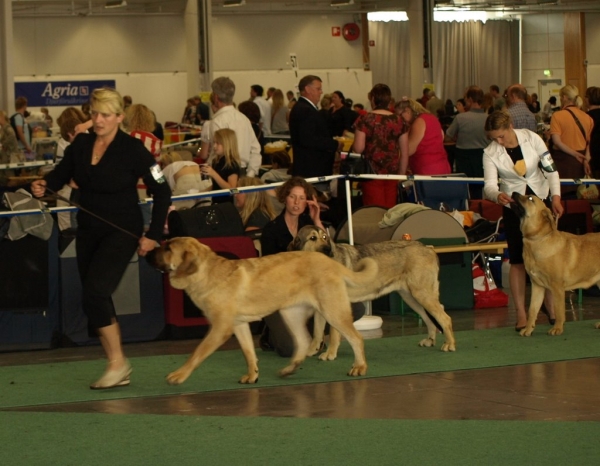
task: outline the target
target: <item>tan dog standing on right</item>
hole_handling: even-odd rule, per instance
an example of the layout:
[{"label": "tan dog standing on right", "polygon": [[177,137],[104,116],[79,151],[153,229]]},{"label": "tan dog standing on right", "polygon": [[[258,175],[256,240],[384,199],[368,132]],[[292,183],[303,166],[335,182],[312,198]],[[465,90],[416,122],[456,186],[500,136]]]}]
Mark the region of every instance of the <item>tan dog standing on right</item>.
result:
[{"label": "tan dog standing on right", "polygon": [[[439,263],[437,253],[417,241],[388,241],[355,246],[347,244],[336,244],[326,232],[315,226],[303,226],[289,246],[288,250],[320,252],[340,263],[349,269],[355,269],[363,258],[369,258],[377,261],[379,272],[370,289],[358,301],[371,300],[396,290],[408,305],[421,316],[428,328],[428,337],[420,342],[420,346],[427,347],[436,346],[436,324],[443,333],[446,339],[441,347],[441,351],[456,351],[456,343],[452,327],[452,321],[439,300]],[[323,340],[325,325],[325,321],[315,314],[314,333],[308,355],[317,354]],[[339,333],[333,328],[330,335],[330,344],[326,352],[318,356],[323,360],[332,360],[336,358],[339,344]]]},{"label": "tan dog standing on right", "polygon": [[532,289],[527,326],[519,333],[523,336],[530,336],[534,329],[537,316],[544,298],[545,290],[551,290],[556,318],[555,324],[548,333],[552,335],[562,335],[565,321],[565,290],[588,288],[600,282],[600,233],[591,233],[579,235],[558,231],[552,213],[538,197],[532,195],[528,196],[513,192],[512,197],[515,201],[513,209],[521,219],[521,228],[524,246],[523,256],[525,268],[531,279]]}]

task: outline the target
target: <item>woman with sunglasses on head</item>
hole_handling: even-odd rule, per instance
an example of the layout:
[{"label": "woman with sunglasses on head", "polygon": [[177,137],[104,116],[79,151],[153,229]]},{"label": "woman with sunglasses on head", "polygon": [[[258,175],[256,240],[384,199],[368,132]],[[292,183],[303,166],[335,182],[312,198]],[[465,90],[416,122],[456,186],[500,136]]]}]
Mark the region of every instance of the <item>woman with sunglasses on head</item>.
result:
[{"label": "woman with sunglasses on head", "polygon": [[[542,157],[549,157],[548,149],[540,136],[530,130],[513,128],[510,115],[503,111],[495,111],[486,119],[485,130],[491,142],[484,152],[483,158],[484,178],[484,197],[503,206],[503,221],[509,252],[510,266],[509,279],[511,292],[516,309],[517,319],[515,330],[520,331],[526,326],[527,318],[525,303],[526,273],[523,261],[523,239],[520,227],[520,219],[511,209],[510,205],[514,202],[511,196],[514,191],[524,195],[531,194],[545,200],[557,218],[561,216],[563,212],[560,195],[560,179],[557,171],[544,171],[538,166]],[[547,315],[550,323],[554,324],[554,312],[551,295],[547,292],[544,301],[547,309],[542,309]]]},{"label": "woman with sunglasses on head", "polygon": [[[102,377],[89,386],[93,389],[105,389],[130,385],[131,366],[123,353],[120,330],[112,297],[134,253],[144,256],[155,247],[162,236],[163,228],[170,203],[170,189],[152,154],[145,148],[143,143],[119,129],[124,117],[123,99],[114,89],[103,88],[92,91],[91,110],[94,132],[90,134],[79,134],[66,149],[63,160],[42,180],[34,181],[30,188],[35,197],[42,197],[48,188],[56,192],[72,179],[79,187],[81,208],[77,215],[78,227],[76,241],[77,263],[82,286],[82,308],[88,319],[88,328],[97,333],[108,360],[106,369]],[[138,204],[137,182],[140,177],[151,191],[154,202],[149,230],[144,233],[142,213]]]}]

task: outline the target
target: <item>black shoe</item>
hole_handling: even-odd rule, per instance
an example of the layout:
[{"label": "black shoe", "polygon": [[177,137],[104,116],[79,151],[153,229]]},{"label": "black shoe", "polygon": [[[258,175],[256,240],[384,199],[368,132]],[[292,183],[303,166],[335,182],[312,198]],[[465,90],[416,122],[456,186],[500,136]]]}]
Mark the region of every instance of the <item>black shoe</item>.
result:
[{"label": "black shoe", "polygon": [[541,310],[547,317],[550,324],[550,325],[554,325],[556,320],[555,318],[551,318],[549,313],[547,309],[546,309],[544,305],[542,305]]}]

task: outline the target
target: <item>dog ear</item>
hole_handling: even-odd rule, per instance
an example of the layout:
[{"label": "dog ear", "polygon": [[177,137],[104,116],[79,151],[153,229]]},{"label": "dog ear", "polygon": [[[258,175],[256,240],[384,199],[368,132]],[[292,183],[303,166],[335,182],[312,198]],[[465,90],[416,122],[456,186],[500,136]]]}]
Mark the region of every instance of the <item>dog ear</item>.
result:
[{"label": "dog ear", "polygon": [[287,251],[295,251],[300,250],[300,245],[301,241],[299,237],[299,235],[298,235],[288,244]]},{"label": "dog ear", "polygon": [[196,261],[195,262],[196,257],[194,254],[186,250],[183,255],[183,259],[181,263],[177,268],[176,272],[176,276],[184,276],[191,275],[198,271],[198,267]]},{"label": "dog ear", "polygon": [[542,211],[542,214],[544,218],[548,223],[554,230],[556,227],[556,225],[555,220],[551,211],[547,208]]}]

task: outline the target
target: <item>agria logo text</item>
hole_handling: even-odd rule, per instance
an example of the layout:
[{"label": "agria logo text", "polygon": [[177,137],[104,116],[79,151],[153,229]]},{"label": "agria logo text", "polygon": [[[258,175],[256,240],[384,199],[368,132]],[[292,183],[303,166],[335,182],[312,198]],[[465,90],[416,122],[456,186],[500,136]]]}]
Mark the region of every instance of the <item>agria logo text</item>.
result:
[{"label": "agria logo text", "polygon": [[89,96],[89,86],[80,86],[68,84],[64,86],[53,86],[52,83],[48,83],[44,89],[41,97],[49,97],[53,99],[57,100],[63,97],[68,97]]}]

